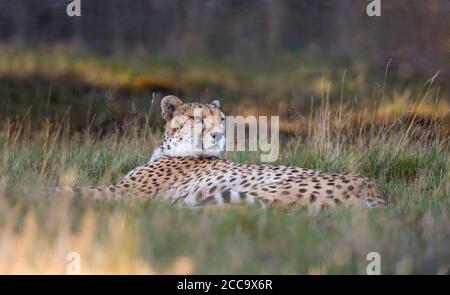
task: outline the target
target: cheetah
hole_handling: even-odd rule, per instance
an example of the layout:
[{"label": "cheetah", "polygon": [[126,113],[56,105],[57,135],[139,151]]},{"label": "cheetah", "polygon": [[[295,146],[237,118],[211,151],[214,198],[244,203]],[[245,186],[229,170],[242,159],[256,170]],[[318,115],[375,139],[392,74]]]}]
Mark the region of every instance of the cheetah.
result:
[{"label": "cheetah", "polygon": [[[264,207],[273,207],[285,209],[295,208],[320,209],[335,208],[339,206],[356,206],[378,207],[386,205],[385,197],[379,189],[365,177],[346,173],[328,173],[304,168],[261,164],[242,164],[219,158],[225,146],[225,117],[220,108],[220,103],[216,100],[209,104],[185,103],[175,96],[166,96],[161,101],[162,116],[165,122],[163,143],[152,154],[149,162],[132,170],[115,185],[92,187],[85,187],[78,189],[84,194],[94,196],[105,196],[113,198],[129,195],[144,198],[167,200],[173,204],[179,204],[193,207],[228,204],[248,204]],[[196,124],[201,126],[200,132],[192,132]]]}]

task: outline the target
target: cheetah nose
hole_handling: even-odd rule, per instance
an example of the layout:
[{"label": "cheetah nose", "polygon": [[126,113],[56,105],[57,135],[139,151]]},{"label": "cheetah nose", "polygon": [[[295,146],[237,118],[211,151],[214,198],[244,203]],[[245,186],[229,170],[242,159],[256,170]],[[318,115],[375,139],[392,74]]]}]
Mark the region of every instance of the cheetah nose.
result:
[{"label": "cheetah nose", "polygon": [[221,140],[224,135],[224,133],[222,132],[213,132],[212,134],[211,132],[211,137],[216,141],[217,141]]}]

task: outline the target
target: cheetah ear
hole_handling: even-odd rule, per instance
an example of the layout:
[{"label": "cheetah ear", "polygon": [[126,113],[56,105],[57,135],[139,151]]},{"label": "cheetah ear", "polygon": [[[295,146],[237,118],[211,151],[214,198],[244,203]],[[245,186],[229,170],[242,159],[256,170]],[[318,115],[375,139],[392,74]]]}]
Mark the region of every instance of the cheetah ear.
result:
[{"label": "cheetah ear", "polygon": [[184,103],[181,100],[175,96],[171,95],[167,96],[165,96],[161,101],[161,105],[162,115],[163,119],[167,120],[171,120],[176,109],[178,107]]},{"label": "cheetah ear", "polygon": [[215,100],[211,102],[211,105],[216,108],[220,108],[220,104],[219,100]]}]

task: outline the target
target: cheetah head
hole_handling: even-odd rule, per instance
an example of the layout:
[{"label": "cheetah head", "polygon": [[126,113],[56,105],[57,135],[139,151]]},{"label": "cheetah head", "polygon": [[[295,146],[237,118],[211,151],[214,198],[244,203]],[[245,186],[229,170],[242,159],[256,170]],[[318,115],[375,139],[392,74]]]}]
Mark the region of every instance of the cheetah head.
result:
[{"label": "cheetah head", "polygon": [[215,100],[211,104],[191,103],[184,103],[178,98],[174,96],[166,96],[161,101],[162,116],[165,121],[164,140],[160,147],[155,150],[152,155],[151,160],[154,160],[162,156],[177,157],[175,156],[206,157],[214,157],[219,156],[224,149],[225,145],[225,117],[221,110],[219,101]]}]

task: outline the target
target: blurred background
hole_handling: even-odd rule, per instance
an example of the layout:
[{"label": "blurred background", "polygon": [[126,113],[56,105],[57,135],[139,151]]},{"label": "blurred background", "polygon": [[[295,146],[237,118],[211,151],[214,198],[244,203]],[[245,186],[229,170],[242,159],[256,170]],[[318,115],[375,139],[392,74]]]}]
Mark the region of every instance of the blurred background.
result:
[{"label": "blurred background", "polygon": [[[70,17],[66,15],[67,0],[0,0],[0,273],[66,273],[67,254],[75,250],[82,256],[82,273],[272,274],[366,274],[367,253],[375,251],[382,255],[382,274],[447,274],[450,269],[450,33],[450,0],[381,0],[381,17],[368,17],[366,12],[367,0],[81,0],[81,17]],[[90,201],[82,198],[52,198],[46,188],[116,183],[132,169],[147,162],[151,152],[161,141],[160,98],[172,93],[187,101],[209,102],[218,98],[226,115],[280,115],[282,145],[277,163],[326,171],[356,173],[370,178],[386,193],[392,206],[385,209],[309,213],[303,210],[289,213],[247,207],[220,211],[182,209],[146,200],[126,200],[115,202]],[[258,152],[224,153],[225,158],[241,163],[259,162]]]},{"label": "blurred background", "polygon": [[[165,94],[176,94],[189,101],[221,99],[224,110],[229,113],[282,115],[284,129],[295,132],[295,125],[290,122],[311,112],[314,100],[326,97],[332,103],[351,104],[358,108],[384,107],[382,112],[398,113],[407,109],[407,101],[414,101],[426,81],[439,72],[434,82],[439,91],[440,109],[444,115],[447,111],[450,52],[450,0],[406,0],[382,1],[382,14],[379,18],[366,16],[366,0],[301,0],[250,0],[246,1],[224,0],[111,0],[81,1],[81,17],[68,17],[65,10],[70,1],[58,0],[0,0],[0,116],[22,116],[29,113],[37,123],[44,117],[70,115],[73,128],[84,128],[87,124],[101,130],[132,117],[136,118],[139,112],[154,112],[150,122],[159,125],[159,107],[151,107],[153,94],[156,99]],[[430,100],[437,98],[434,92]]]}]

